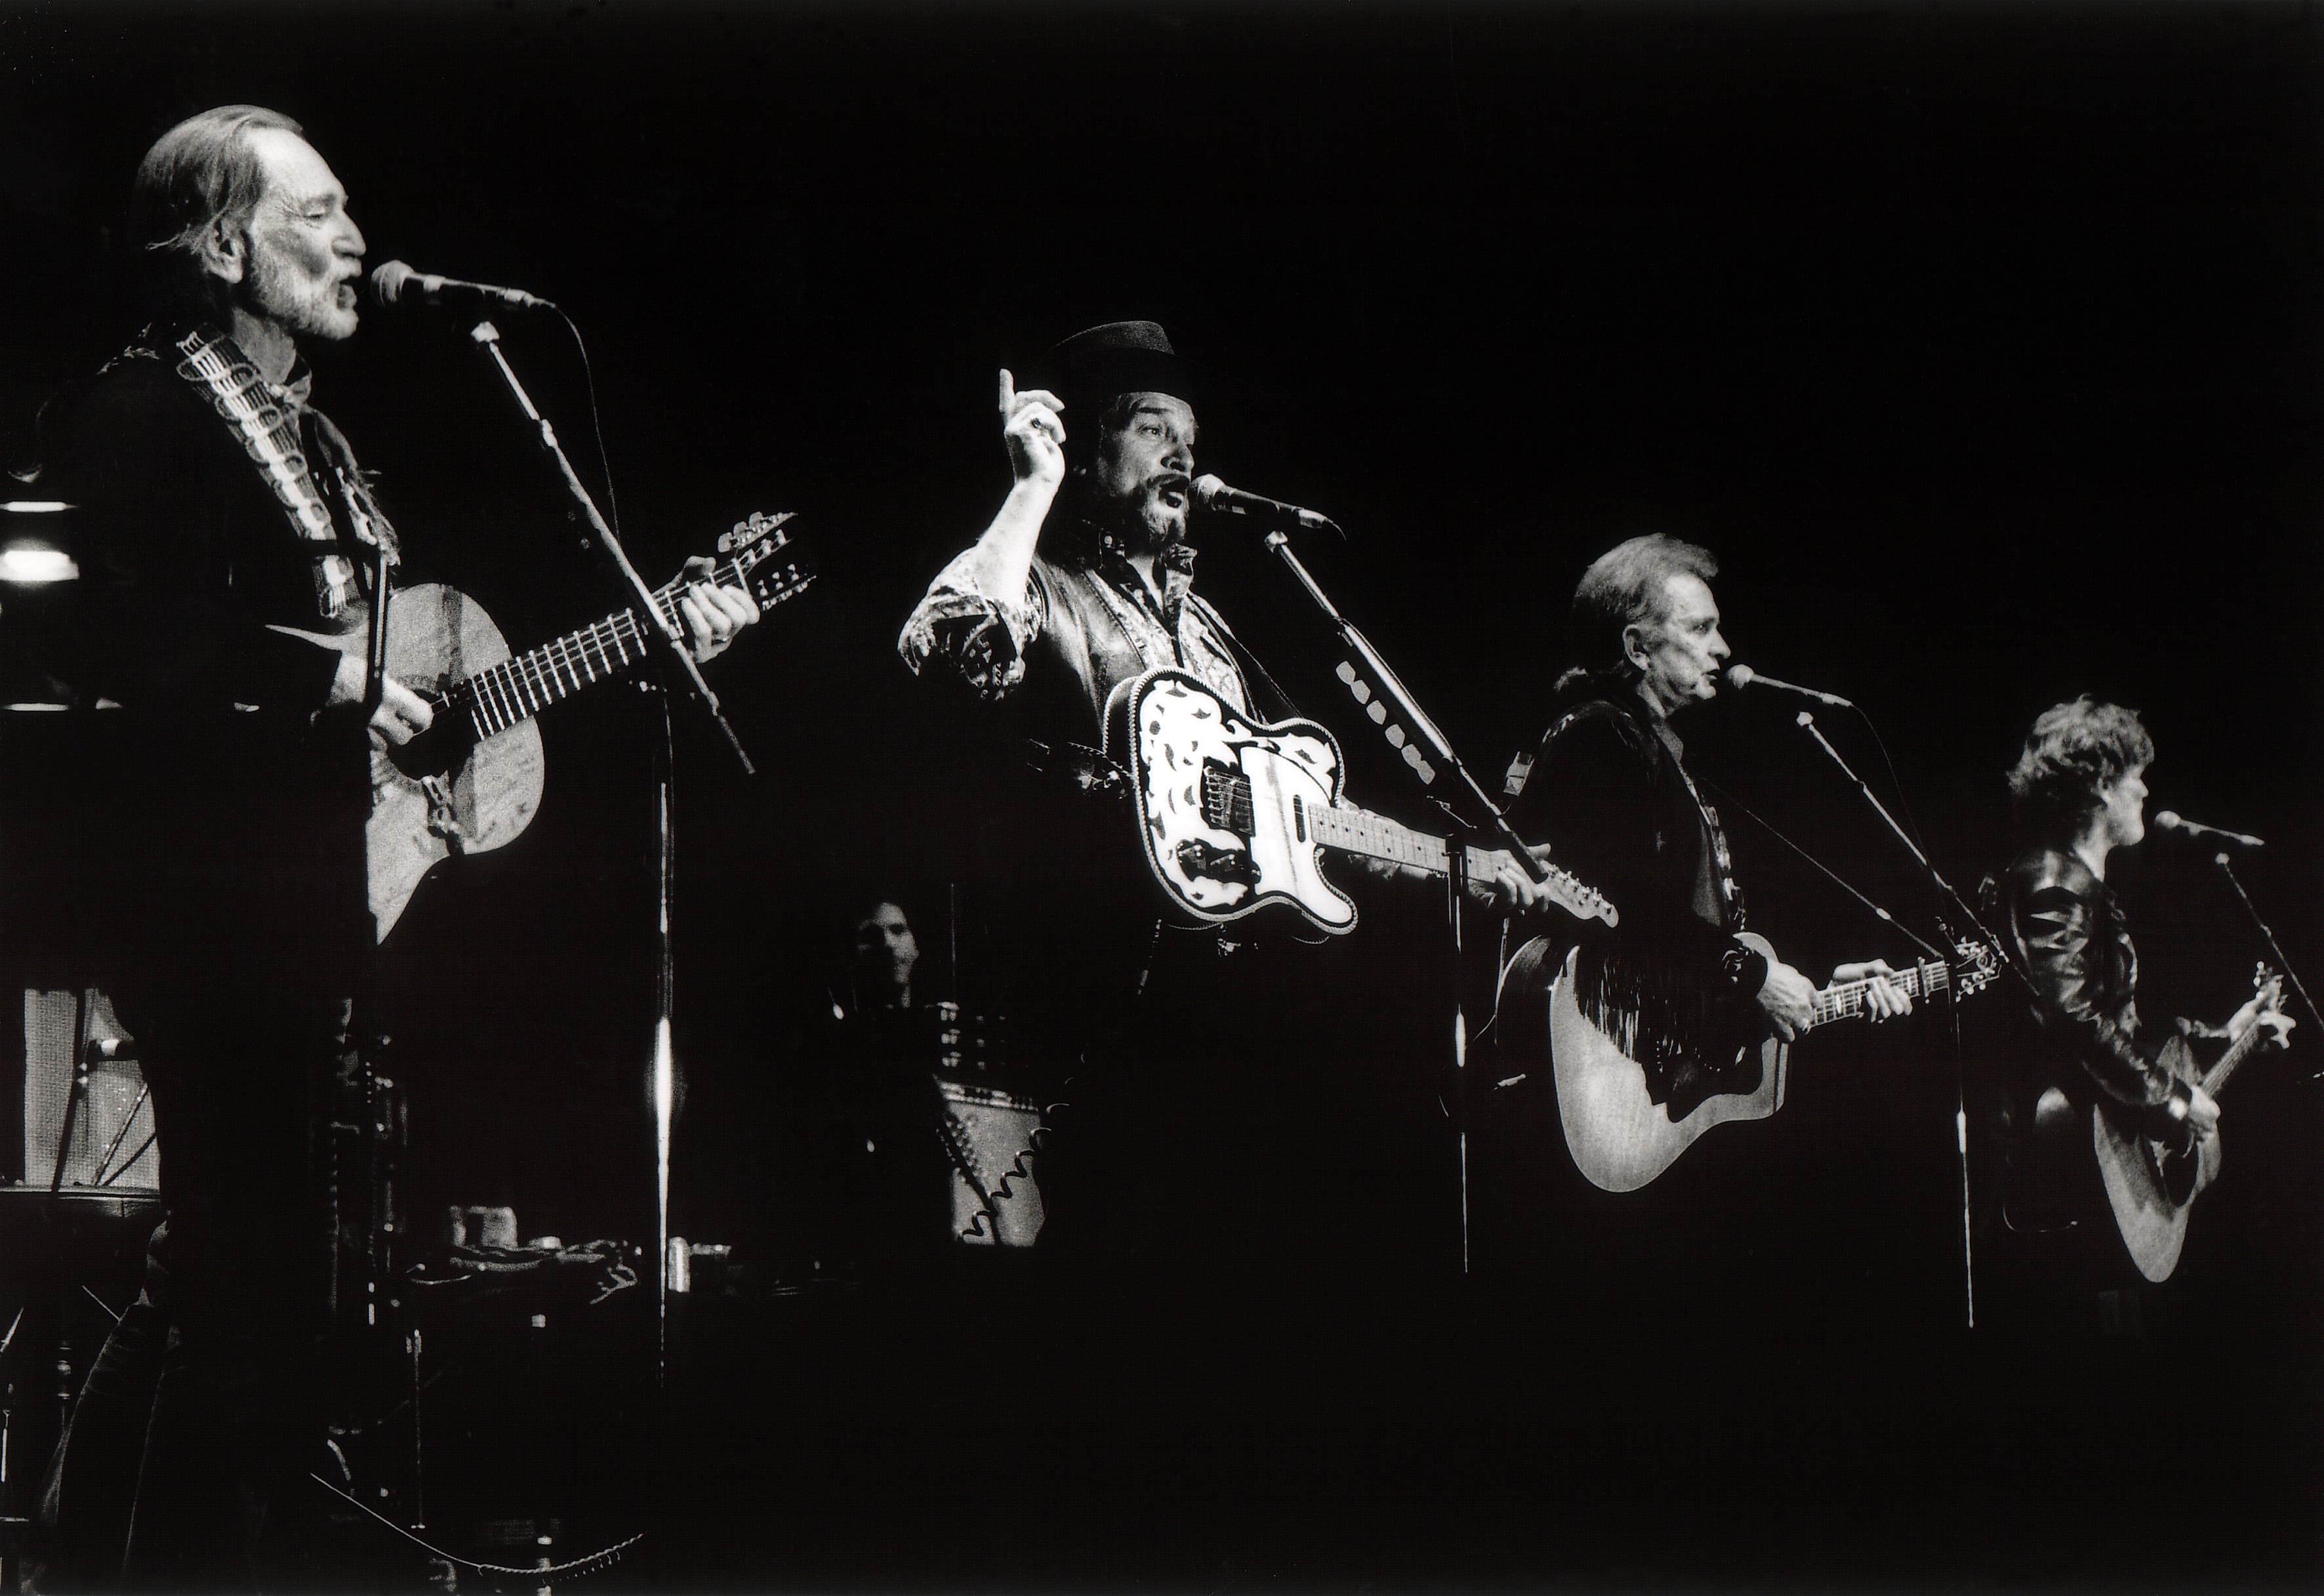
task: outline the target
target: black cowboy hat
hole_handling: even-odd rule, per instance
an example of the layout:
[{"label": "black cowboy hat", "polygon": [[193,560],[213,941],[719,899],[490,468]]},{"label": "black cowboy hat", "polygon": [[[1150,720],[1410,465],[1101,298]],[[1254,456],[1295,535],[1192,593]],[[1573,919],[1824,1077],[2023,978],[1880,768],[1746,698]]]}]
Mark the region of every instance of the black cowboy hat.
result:
[{"label": "black cowboy hat", "polygon": [[1042,381],[1071,406],[1077,401],[1094,405],[1124,392],[1153,392],[1169,394],[1197,409],[1217,390],[1214,375],[1176,352],[1159,323],[1145,320],[1124,320],[1093,327],[1060,341],[1047,353],[1038,368]]}]

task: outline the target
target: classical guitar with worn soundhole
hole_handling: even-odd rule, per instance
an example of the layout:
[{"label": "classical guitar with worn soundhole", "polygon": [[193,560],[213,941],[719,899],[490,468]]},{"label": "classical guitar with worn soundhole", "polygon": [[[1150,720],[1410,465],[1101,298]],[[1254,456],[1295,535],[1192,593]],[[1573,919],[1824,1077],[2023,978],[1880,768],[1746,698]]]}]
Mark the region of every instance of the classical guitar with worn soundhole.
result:
[{"label": "classical guitar with worn soundhole", "polygon": [[[1174,905],[1200,920],[1222,924],[1277,903],[1290,905],[1323,931],[1345,934],[1357,923],[1356,905],[1323,877],[1318,855],[1323,848],[1384,860],[1442,877],[1450,868],[1447,842],[1363,810],[1338,806],[1342,779],[1341,749],[1327,728],[1304,718],[1264,724],[1248,719],[1190,674],[1163,668],[1118,685],[1109,702],[1105,753],[1128,774],[1148,864]],[[1616,906],[1567,872],[1545,864],[1550,899],[1576,918],[1618,922]],[[1471,846],[1464,863],[1470,879],[1489,882],[1504,856]]]},{"label": "classical guitar with worn soundhole", "polygon": [[[388,611],[386,671],[431,705],[431,730],[402,746],[373,751],[373,805],[365,827],[370,897],[377,937],[384,940],[428,871],[450,856],[500,848],[526,830],[543,795],[543,755],[535,715],[588,686],[623,676],[650,656],[639,614],[625,609],[515,657],[484,609],[448,585],[425,584],[395,589]],[[807,551],[781,529],[792,514],[753,514],[719,539],[720,561],[706,580],[746,590],[763,612],[803,592],[815,577]],[[296,632],[353,654],[365,650],[368,628],[359,620],[344,633]],[[652,595],[663,617],[684,635],[677,603],[690,582],[681,577]]]},{"label": "classical guitar with worn soundhole", "polygon": [[[1760,1056],[1757,1087],[1749,1093],[1712,1093],[1673,1118],[1670,1103],[1654,1101],[1644,1068],[1618,1041],[1582,1011],[1575,996],[1575,971],[1584,950],[1573,947],[1558,962],[1559,942],[1540,937],[1521,947],[1502,973],[1496,1020],[1503,1058],[1515,1066],[1537,1069],[1545,1046],[1564,1136],[1576,1166],[1592,1184],[1613,1193],[1636,1190],[1658,1177],[1708,1130],[1722,1123],[1769,1118],[1783,1105],[1790,1046],[1763,1034],[1701,1040],[1705,1055],[1715,1049],[1730,1067],[1757,1047]],[[1971,994],[1998,978],[1999,962],[1990,946],[1963,940],[1956,963],[1924,961],[1886,978],[1915,1002],[1940,993]],[[1813,996],[1810,1027],[1868,1014],[1871,977],[1827,986]],[[1773,962],[1774,950],[1763,938],[1747,931],[1738,937]]]},{"label": "classical guitar with worn soundhole", "polygon": [[[2200,1137],[2183,1152],[2140,1132],[2119,1119],[2110,1101],[2101,1098],[2091,1116],[2093,1142],[2107,1195],[2126,1249],[2143,1276],[2154,1283],[2169,1278],[2180,1259],[2193,1201],[2216,1179],[2222,1163],[2218,1134]],[[2242,1064],[2262,1047],[2274,1041],[2277,1033],[2256,1017],[2278,1009],[2282,978],[2262,965],[2254,977],[2260,999],[2253,1023],[2206,1073],[2199,1067],[2186,1038],[2173,1035],[2163,1044],[2157,1061],[2181,1081],[2199,1086],[2215,1099]]]}]

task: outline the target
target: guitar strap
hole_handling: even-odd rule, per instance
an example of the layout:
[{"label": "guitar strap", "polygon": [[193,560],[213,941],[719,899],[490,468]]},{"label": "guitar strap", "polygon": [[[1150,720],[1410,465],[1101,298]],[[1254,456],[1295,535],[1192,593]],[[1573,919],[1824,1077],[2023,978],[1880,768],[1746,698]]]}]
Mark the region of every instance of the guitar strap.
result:
[{"label": "guitar strap", "polygon": [[[1731,934],[1748,928],[1741,889],[1734,877],[1732,858],[1728,841],[1715,809],[1702,793],[1674,748],[1672,760],[1702,819],[1706,853],[1707,872],[1724,929]],[[1664,736],[1674,741],[1665,731]]]},{"label": "guitar strap", "polygon": [[399,563],[393,530],[381,512],[343,435],[326,418],[304,406],[291,392],[270,382],[231,338],[212,328],[200,326],[175,341],[178,375],[196,389],[235,430],[252,463],[282,509],[295,536],[320,546],[314,556],[318,609],[323,619],[337,620],[361,596],[356,566],[343,553],[341,533],[310,472],[300,436],[302,416],[313,419],[318,442],[355,541],[387,549],[390,566]]},{"label": "guitar strap", "polygon": [[[1584,938],[1575,971],[1574,995],[1579,1010],[1641,1067],[1650,1099],[1664,1108],[1673,1121],[1682,1119],[1711,1094],[1755,1090],[1762,1068],[1757,1047],[1738,1046],[1725,992],[1689,964],[1670,962],[1654,943],[1632,934]],[[1646,757],[1665,759],[1675,770],[1699,820],[1700,845],[1693,909],[1730,935],[1742,928],[1743,906],[1723,830],[1680,758],[1676,737],[1655,724]],[[1543,757],[1572,727],[1589,719],[1618,719],[1620,707],[1602,698],[1574,706],[1554,724],[1543,741]],[[1511,784],[1521,791],[1534,766],[1511,770]]]},{"label": "guitar strap", "polygon": [[[1225,640],[1248,679],[1264,688],[1277,702],[1259,715],[1259,718],[1268,720],[1303,718],[1296,703],[1266,669],[1253,652],[1220,623],[1219,634]],[[1210,612],[1215,623],[1215,612]]]},{"label": "guitar strap", "polygon": [[[1653,729],[1691,798],[1701,819],[1711,886],[1717,908],[1722,927],[1730,933],[1748,928],[1741,885],[1736,881],[1730,847],[1716,811],[1685,768],[1677,740],[1665,725],[1656,724]],[[1555,722],[1542,742],[1543,755],[1570,727],[1584,720],[1615,714],[1613,707],[1601,700],[1579,705]],[[1537,760],[1521,754],[1513,761],[1504,783],[1507,799],[1512,803],[1523,793]]]}]

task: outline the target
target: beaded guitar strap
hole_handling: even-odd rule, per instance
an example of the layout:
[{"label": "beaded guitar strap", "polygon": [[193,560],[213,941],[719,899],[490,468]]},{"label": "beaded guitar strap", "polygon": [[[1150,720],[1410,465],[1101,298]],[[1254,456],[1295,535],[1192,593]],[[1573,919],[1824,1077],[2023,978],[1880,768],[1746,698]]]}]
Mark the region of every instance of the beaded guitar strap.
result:
[{"label": "beaded guitar strap", "polygon": [[[337,619],[359,598],[355,567],[340,549],[340,534],[310,471],[300,438],[300,409],[283,397],[230,338],[212,328],[200,328],[176,340],[179,376],[202,390],[214,409],[231,424],[300,539],[324,546],[314,555],[318,606],[323,619]],[[337,429],[317,413],[318,433],[352,528],[360,542],[388,548],[391,565],[396,560],[393,532],[378,510]]]},{"label": "beaded guitar strap", "polygon": [[1741,889],[1734,877],[1732,859],[1728,840],[1714,807],[1703,796],[1681,761],[1674,760],[1703,819],[1712,853],[1713,879],[1728,917],[1727,931],[1733,932],[1748,928]]}]

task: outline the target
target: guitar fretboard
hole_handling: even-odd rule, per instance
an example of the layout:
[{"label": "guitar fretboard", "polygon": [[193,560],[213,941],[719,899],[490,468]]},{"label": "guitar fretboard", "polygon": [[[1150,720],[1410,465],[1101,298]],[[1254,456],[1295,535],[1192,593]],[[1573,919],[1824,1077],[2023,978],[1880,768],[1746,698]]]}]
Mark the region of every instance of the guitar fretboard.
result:
[{"label": "guitar fretboard", "polygon": [[[1871,978],[1838,984],[1817,992],[1812,1000],[1811,1026],[1861,1016],[1868,1011],[1868,992],[1874,982]],[[1923,962],[1907,970],[1889,975],[1886,979],[1907,997],[1916,1001],[1934,993],[1950,990],[1952,979],[1949,966],[1941,963]]]},{"label": "guitar fretboard", "polygon": [[[1446,841],[1416,831],[1383,816],[1358,809],[1326,808],[1311,810],[1302,800],[1295,799],[1296,811],[1305,822],[1316,842],[1342,851],[1387,860],[1441,876],[1448,870]],[[1496,867],[1492,854],[1471,845],[1467,851],[1467,869],[1471,877],[1490,880]]]},{"label": "guitar fretboard", "polygon": [[[624,610],[541,645],[453,685],[444,695],[445,705],[466,712],[479,740],[500,733],[591,684],[613,677],[648,658],[653,647],[634,611]],[[804,578],[776,586],[748,577],[752,567],[790,548],[786,542],[763,550],[749,550],[715,567],[707,580],[721,586],[747,585],[762,607],[798,590]],[[651,595],[657,610],[672,628],[684,634],[678,602],[686,581],[681,578],[664,586]]]},{"label": "guitar fretboard", "polygon": [[[1306,827],[1318,844],[1344,852],[1391,861],[1439,877],[1448,871],[1446,840],[1408,828],[1381,816],[1360,809],[1314,808],[1294,798],[1295,825]],[[1552,898],[1574,915],[1615,922],[1615,913],[1600,894],[1564,872],[1545,865]],[[1466,849],[1465,869],[1471,881],[1491,881],[1499,866],[1501,855],[1472,845]]]},{"label": "guitar fretboard", "polygon": [[2255,1021],[2222,1056],[2204,1075],[2201,1087],[2208,1095],[2217,1096],[2237,1069],[2261,1045],[2273,1035],[2272,1029]]}]

